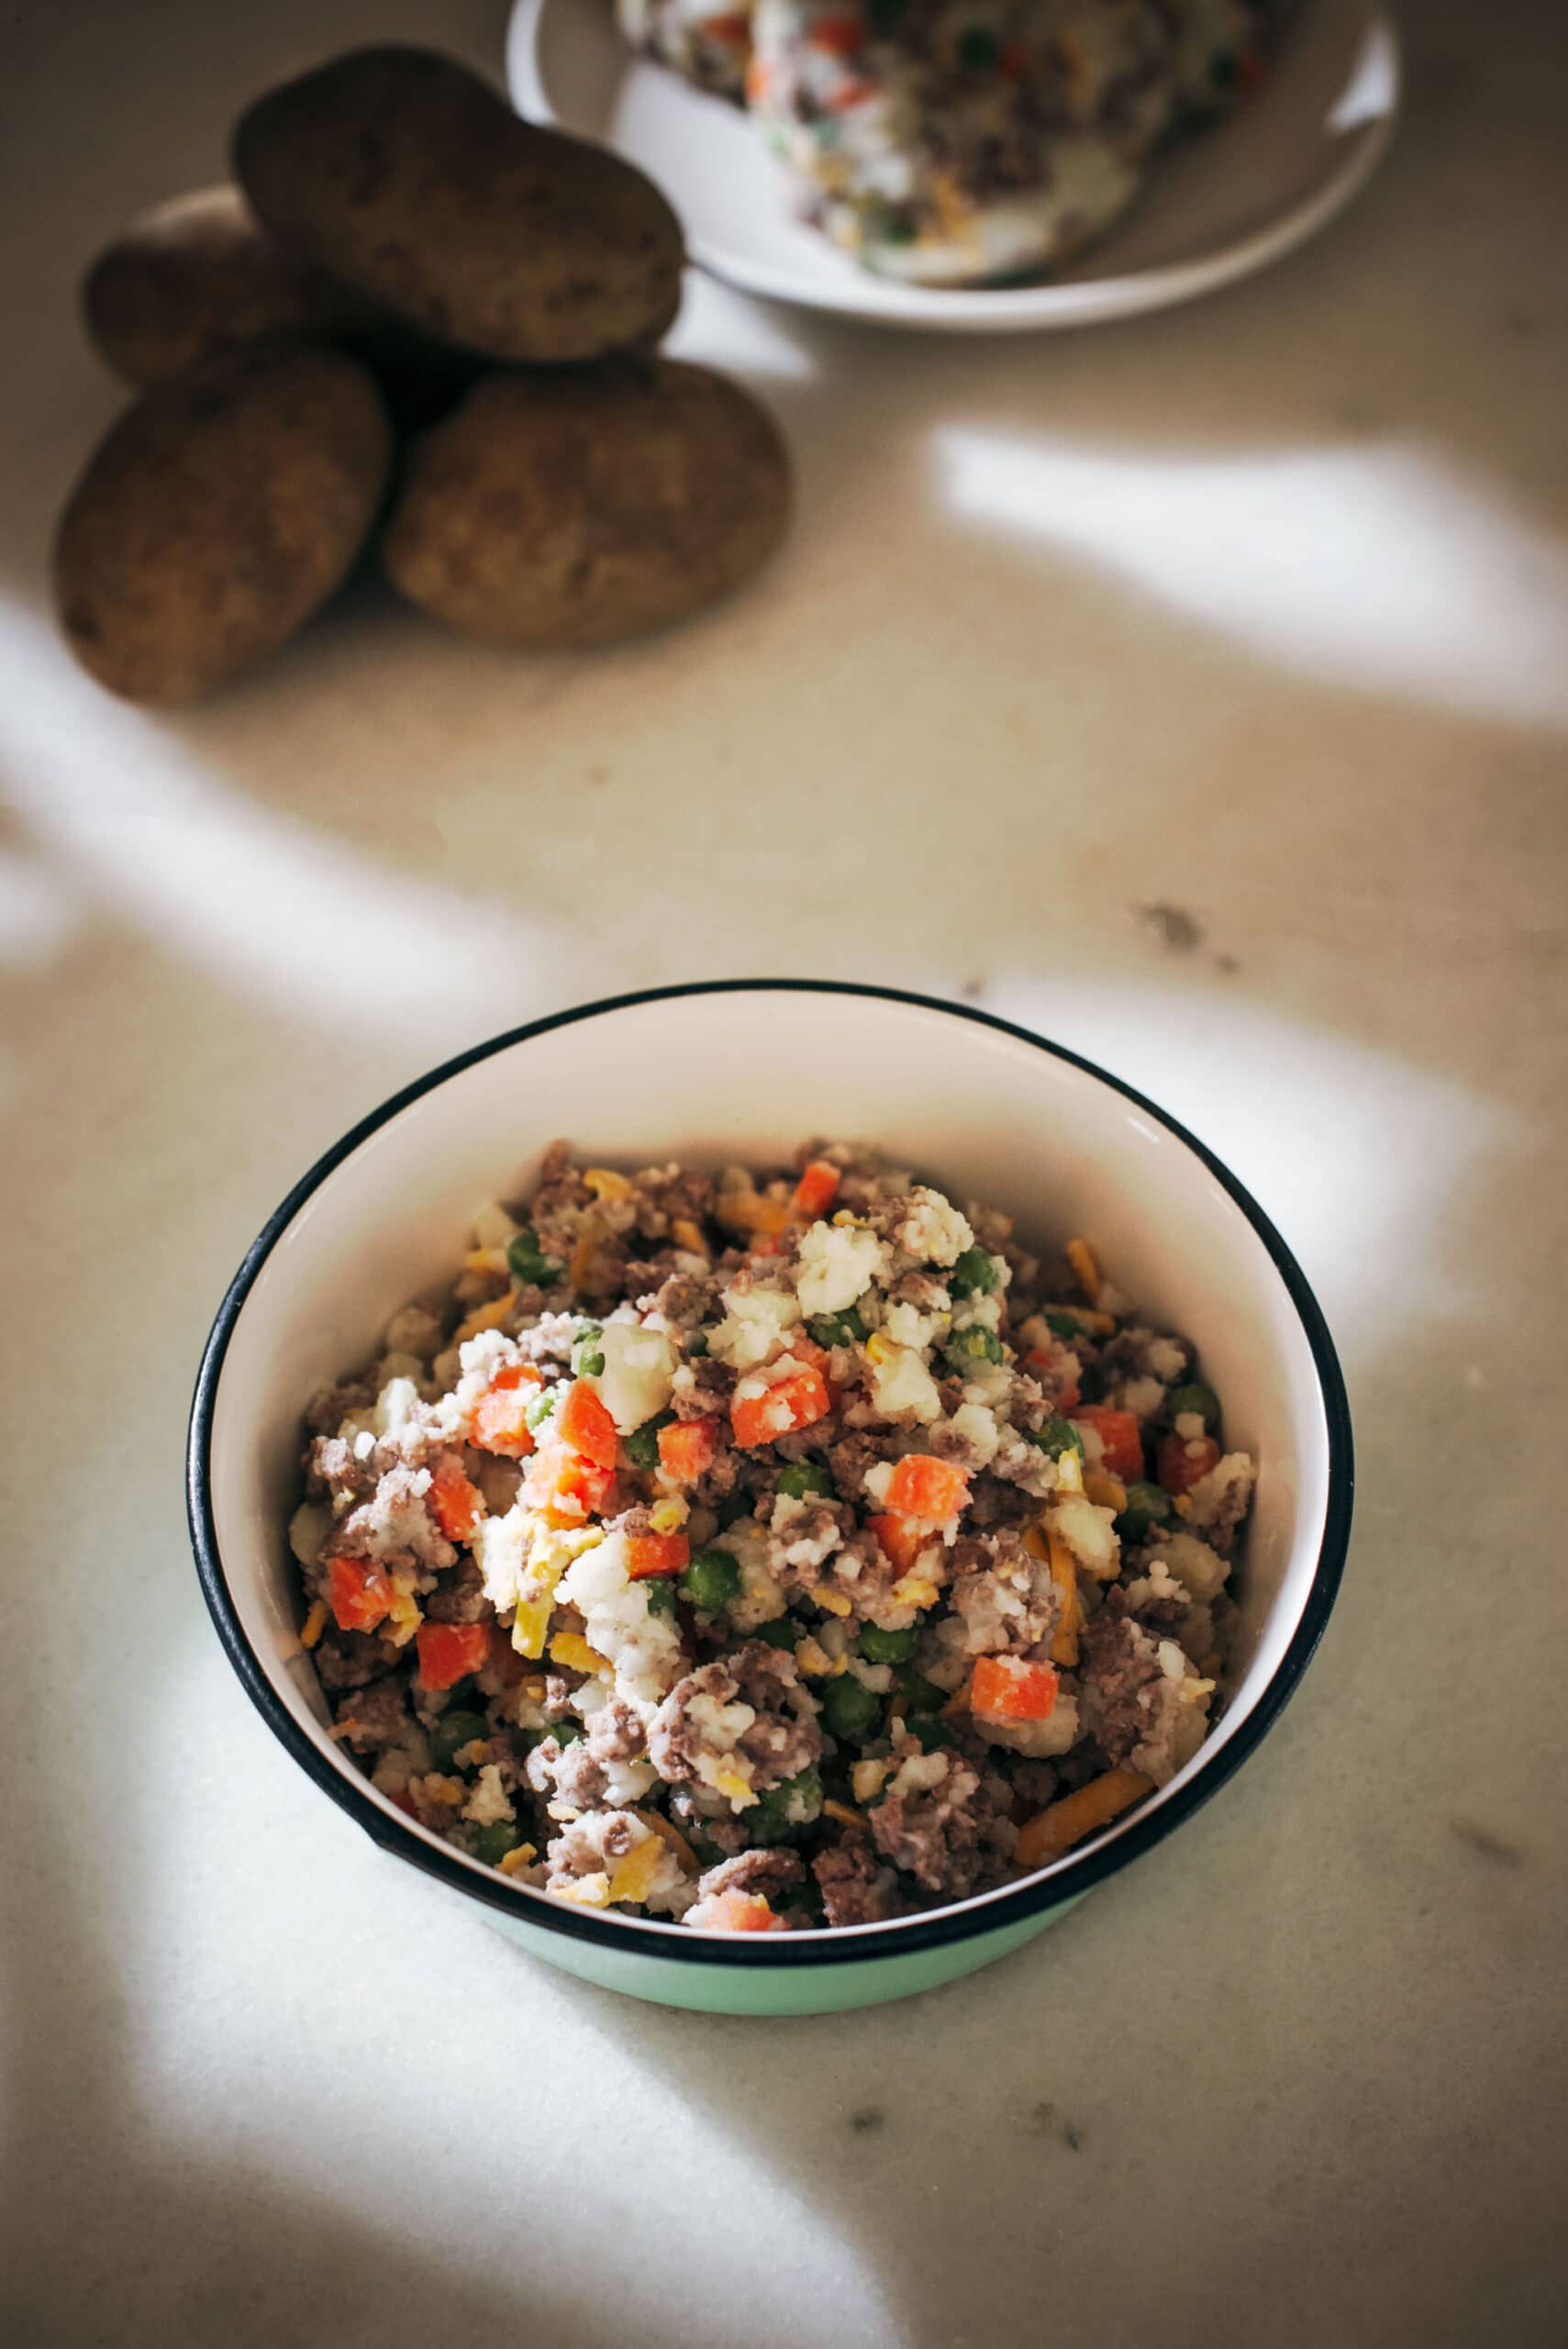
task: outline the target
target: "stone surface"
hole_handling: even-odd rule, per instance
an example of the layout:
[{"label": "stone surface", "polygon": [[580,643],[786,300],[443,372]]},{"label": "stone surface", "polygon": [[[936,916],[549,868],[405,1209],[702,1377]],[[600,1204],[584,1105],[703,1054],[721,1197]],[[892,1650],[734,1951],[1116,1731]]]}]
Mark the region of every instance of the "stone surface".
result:
[{"label": "stone surface", "polygon": [[[802,475],[797,530],[773,571],[710,620],[609,656],[531,661],[446,636],[365,588],[250,685],[178,718],[120,708],[73,669],[46,622],[45,550],[59,499],[117,399],[75,328],[75,273],[124,217],[219,169],[228,119],[267,77],[356,39],[430,38],[497,61],[505,12],[496,5],[27,6],[4,11],[0,666],[3,1287],[17,1443],[8,1511],[4,1916],[9,1947],[5,2304],[18,2343],[367,2349],[486,2338],[705,2349],[987,2349],[998,2340],[1280,2349],[1548,2343],[1562,2308],[1562,1348],[1564,765],[1568,665],[1560,11],[1442,0],[1409,12],[1410,114],[1379,180],[1320,243],[1205,305],[1062,341],[927,343],[764,310],[695,281],[674,348],[740,372],[778,406]],[[1019,1956],[913,2006],[792,2023],[712,2021],[632,2006],[528,1965],[439,1890],[379,1857],[272,1742],[217,1650],[186,1556],[179,1465],[186,1399],[204,1330],[249,1238],[299,1172],[360,1113],[440,1055],[539,1010],[635,984],[761,970],[883,979],[967,997],[1051,1031],[1144,1085],[1234,1162],[1297,1247],[1341,1343],[1357,1419],[1362,1495],[1342,1602],[1303,1691],[1243,1776],[1179,1836]]]}]

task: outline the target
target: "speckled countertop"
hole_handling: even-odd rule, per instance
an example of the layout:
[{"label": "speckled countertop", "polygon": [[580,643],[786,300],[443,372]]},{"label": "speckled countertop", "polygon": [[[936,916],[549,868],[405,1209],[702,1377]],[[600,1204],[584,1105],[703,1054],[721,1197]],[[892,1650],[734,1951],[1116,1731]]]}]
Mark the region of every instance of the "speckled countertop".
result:
[{"label": "speckled countertop", "polygon": [[[4,309],[0,684],[5,1331],[11,1369],[3,1908],[8,1951],[4,2298],[16,2343],[399,2349],[406,2343],[984,2349],[999,2341],[1202,2349],[1542,2343],[1563,2337],[1562,1414],[1564,734],[1568,722],[1562,11],[1441,0],[1410,10],[1411,111],[1390,162],[1351,217],[1276,273],[1192,309],[1057,342],[926,344],[770,312],[694,284],[679,342],[748,374],[787,422],[802,475],[799,528],[770,576],[708,623],[608,658],[535,663],[455,641],[366,593],[250,686],[172,719],[122,709],[72,672],[41,616],[50,519],[117,395],[78,340],[71,288],[82,259],[135,206],[215,173],[236,105],[278,67],[342,39],[413,32],[498,59],[500,6],[284,0],[249,9],[25,3],[0,11]],[[246,1703],[206,1624],[184,1546],[179,1464],[189,1381],[207,1320],[243,1245],[298,1171],[361,1111],[441,1054],[534,1012],[623,985],[757,969],[884,979],[970,997],[1079,1045],[1155,1093],[1232,1160],[1296,1246],[1340,1341],[1358,1423],[1362,1494],[1344,1597],[1304,1691],[1244,1774],[1184,1832],[1006,1965],[906,2007],[794,2023],[721,2021],[635,2007],[528,1964],[431,1885],[385,1861],[299,1776]]]}]

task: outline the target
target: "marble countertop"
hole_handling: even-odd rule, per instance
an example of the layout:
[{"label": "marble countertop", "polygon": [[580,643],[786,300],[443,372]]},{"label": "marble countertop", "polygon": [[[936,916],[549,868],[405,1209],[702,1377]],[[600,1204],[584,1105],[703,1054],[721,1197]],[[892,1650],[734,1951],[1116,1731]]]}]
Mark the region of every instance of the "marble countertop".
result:
[{"label": "marble countertop", "polygon": [[[10,2161],[1,2300],[17,2343],[373,2349],[489,2339],[683,2349],[986,2349],[998,2341],[1231,2348],[1548,2343],[1562,2324],[1562,1372],[1564,785],[1568,683],[1561,11],[1440,0],[1409,11],[1410,113],[1383,173],[1350,217],[1284,267],[1192,309],[1058,340],[928,343],[767,310],[695,282],[677,342],[748,377],[784,420],[801,475],[798,528],[770,574],[705,624],[603,658],[534,662],[450,639],[366,591],[242,689],[177,717],[122,708],[72,669],[46,618],[50,518],[117,397],[74,324],[78,267],[130,209],[216,173],[239,102],[292,61],[364,36],[422,34],[496,61],[505,14],[493,1],[23,6],[0,11],[5,368],[0,384],[0,972],[6,1331],[12,1417],[48,1437],[11,1450],[3,1831]],[[1049,1031],[1146,1086],[1231,1160],[1297,1249],[1341,1345],[1357,1424],[1362,1494],[1341,1603],[1300,1696],[1240,1777],[1184,1832],[1006,1964],[907,2006],[788,2023],[708,2020],[623,2002],[530,1964],[323,1803],[251,1712],[207,1625],[186,1551],[179,1471],[189,1384],[210,1314],[250,1237],[299,1171],[361,1112],[439,1056],[538,1011],[628,985],[757,970],[875,979],[965,997]]]}]

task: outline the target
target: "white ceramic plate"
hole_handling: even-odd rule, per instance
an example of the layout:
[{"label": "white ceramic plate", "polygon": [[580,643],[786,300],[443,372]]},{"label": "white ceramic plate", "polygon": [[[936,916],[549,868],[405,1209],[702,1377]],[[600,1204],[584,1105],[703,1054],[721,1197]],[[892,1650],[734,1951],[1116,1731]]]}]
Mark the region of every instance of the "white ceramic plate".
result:
[{"label": "white ceramic plate", "polygon": [[518,111],[615,148],[655,178],[680,212],[695,262],[745,291],[822,310],[919,329],[985,332],[1057,328],[1102,321],[1186,301],[1270,264],[1322,228],[1361,188],[1387,148],[1400,95],[1399,50],[1392,26],[1375,0],[1306,0],[1269,82],[1229,122],[1185,139],[1161,159],[1142,196],[1119,227],[1071,270],[1047,284],[956,292],[906,286],[871,274],[793,217],[783,172],[742,113],[627,51],[606,0],[516,0],[507,40],[507,80]]}]

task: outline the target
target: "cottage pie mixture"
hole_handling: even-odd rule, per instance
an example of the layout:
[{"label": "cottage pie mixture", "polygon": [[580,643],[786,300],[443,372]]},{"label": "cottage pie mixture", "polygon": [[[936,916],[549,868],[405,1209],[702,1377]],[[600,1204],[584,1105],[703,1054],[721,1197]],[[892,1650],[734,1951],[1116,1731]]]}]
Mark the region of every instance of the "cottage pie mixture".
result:
[{"label": "cottage pie mixture", "polygon": [[1018,1246],[1007,1214],[950,1197],[864,1150],[813,1141],[786,1170],[580,1167],[556,1144],[526,1207],[484,1208],[450,1297],[398,1311],[376,1362],[313,1399],[293,1545],[304,1581],[303,1631],[342,1745],[394,1803],[473,1859],[569,1903],[725,1932],[861,1925],[948,1903],[1043,1865],[1166,1782],[1205,1740],[1234,1610],[1227,1590],[1254,1464],[1223,1443],[1221,1407],[1183,1336],[1147,1326],[1079,1238],[1054,1262]]}]

